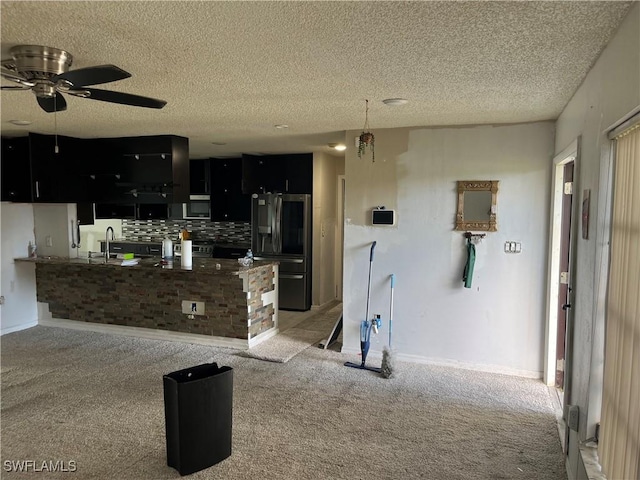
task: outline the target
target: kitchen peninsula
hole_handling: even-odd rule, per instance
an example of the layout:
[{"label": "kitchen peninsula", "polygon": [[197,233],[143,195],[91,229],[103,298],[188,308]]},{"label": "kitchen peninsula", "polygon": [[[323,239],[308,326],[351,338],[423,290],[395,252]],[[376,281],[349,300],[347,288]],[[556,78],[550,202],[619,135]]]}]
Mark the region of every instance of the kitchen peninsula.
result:
[{"label": "kitchen peninsula", "polygon": [[42,304],[47,304],[52,320],[46,324],[54,324],[60,319],[103,325],[114,325],[205,336],[209,343],[248,349],[277,333],[278,266],[276,262],[257,261],[251,266],[241,267],[236,260],[209,258],[194,259],[191,267],[181,267],[179,257],[166,265],[154,258],[142,258],[136,266],[122,266],[122,261],[111,259],[107,262],[102,258],[73,258],[40,257],[36,258],[16,258],[16,262],[35,262],[37,299]]}]

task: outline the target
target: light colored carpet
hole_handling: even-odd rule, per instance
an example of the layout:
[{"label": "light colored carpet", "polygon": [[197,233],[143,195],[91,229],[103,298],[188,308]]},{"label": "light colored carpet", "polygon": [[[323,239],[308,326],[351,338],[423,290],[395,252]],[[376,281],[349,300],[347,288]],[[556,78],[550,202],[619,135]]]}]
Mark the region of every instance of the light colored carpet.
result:
[{"label": "light colored carpet", "polygon": [[2,479],[180,479],[178,472],[166,465],[165,432],[162,375],[173,371],[211,361],[234,368],[233,454],[227,460],[187,478],[239,480],[362,479],[421,479],[444,480],[483,479],[566,480],[564,461],[549,392],[541,381],[458,369],[398,362],[394,378],[385,380],[375,373],[342,366],[347,357],[338,352],[309,347],[285,364],[255,361],[228,349],[37,326],[1,337],[1,465],[13,460],[76,460],[76,474],[10,473],[2,470]]},{"label": "light colored carpet", "polygon": [[275,336],[256,346],[245,351],[245,355],[256,359],[280,363],[285,363],[298,354],[310,346],[316,344],[321,340],[326,339],[329,335],[335,323],[339,318],[342,313],[342,302],[328,310],[322,311],[305,319],[300,325],[291,327]]}]

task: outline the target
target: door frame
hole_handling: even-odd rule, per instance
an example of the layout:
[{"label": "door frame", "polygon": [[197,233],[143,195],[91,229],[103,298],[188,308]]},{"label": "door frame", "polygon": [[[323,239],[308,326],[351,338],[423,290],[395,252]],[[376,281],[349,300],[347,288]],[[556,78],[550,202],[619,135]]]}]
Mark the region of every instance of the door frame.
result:
[{"label": "door frame", "polygon": [[344,244],[344,218],[346,187],[346,175],[337,175],[337,199],[336,206],[337,210],[336,215],[335,251],[335,266],[334,270],[335,280],[335,298],[341,302],[343,299],[343,266]]},{"label": "door frame", "polygon": [[[573,186],[574,195],[579,191],[578,184],[580,137],[578,137],[560,153],[553,158],[552,177],[549,246],[547,302],[547,315],[545,331],[545,350],[543,374],[543,379],[546,385],[554,387],[556,376],[556,346],[558,331],[558,298],[560,286],[560,281],[558,273],[560,268],[561,242],[564,183],[564,168],[567,163],[574,161]],[[575,244],[577,231],[576,210],[579,202],[574,201],[572,205],[572,219],[570,240],[569,281],[572,285],[575,269]],[[569,361],[565,360],[564,381],[564,404],[568,399],[571,366]],[[570,340],[565,349],[565,359],[569,359],[571,352]],[[567,338],[570,339],[570,322],[567,322],[566,333]],[[571,309],[568,317],[572,316]]]}]

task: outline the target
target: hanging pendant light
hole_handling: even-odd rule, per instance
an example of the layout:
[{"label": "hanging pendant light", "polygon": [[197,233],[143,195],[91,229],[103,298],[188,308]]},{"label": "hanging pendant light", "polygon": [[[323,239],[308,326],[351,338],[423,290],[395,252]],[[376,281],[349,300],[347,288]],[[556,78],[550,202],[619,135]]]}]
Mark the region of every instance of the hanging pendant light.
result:
[{"label": "hanging pendant light", "polygon": [[369,131],[368,112],[368,100],[365,100],[366,104],[365,117],[365,121],[364,125],[363,130],[359,137],[358,150],[358,157],[361,158],[366,152],[367,147],[370,148],[372,156],[372,162],[375,162],[375,158],[374,143],[375,139],[374,134]]}]

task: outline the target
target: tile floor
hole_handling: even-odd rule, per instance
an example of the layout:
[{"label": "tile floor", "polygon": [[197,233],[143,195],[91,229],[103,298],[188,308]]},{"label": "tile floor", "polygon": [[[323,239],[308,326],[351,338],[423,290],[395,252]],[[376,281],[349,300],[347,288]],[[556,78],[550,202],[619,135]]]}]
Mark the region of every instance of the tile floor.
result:
[{"label": "tile floor", "polygon": [[[337,300],[327,304],[320,308],[313,308],[307,311],[303,312],[279,310],[278,314],[279,322],[279,328],[280,334],[290,328],[295,327],[303,329],[305,328],[305,323],[307,323],[311,330],[313,323],[312,318],[319,314],[321,314],[335,307],[341,303]],[[329,346],[330,350],[340,351],[342,344],[342,333],[341,331],[336,341]],[[331,333],[335,324],[331,325],[327,325],[327,340]]]}]

